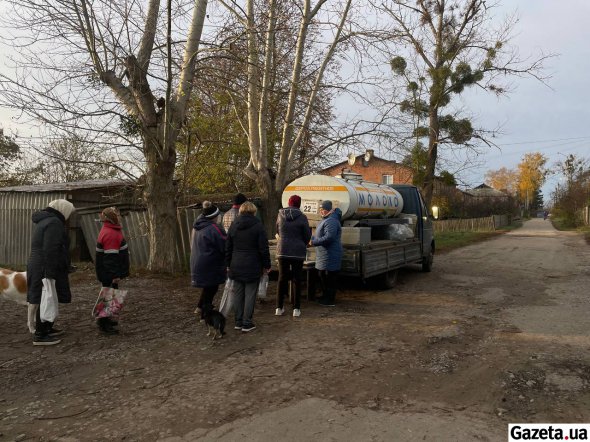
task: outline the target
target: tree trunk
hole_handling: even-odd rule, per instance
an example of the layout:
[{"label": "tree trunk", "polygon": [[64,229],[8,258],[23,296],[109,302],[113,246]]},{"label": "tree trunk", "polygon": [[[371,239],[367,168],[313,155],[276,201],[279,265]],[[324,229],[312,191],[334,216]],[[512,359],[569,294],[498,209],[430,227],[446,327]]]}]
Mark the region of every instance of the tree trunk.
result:
[{"label": "tree trunk", "polygon": [[430,129],[427,161],[425,177],[423,187],[423,194],[426,206],[430,208],[432,200],[433,194],[437,155],[438,141],[440,129],[439,126],[438,109],[435,107],[431,107],[429,113],[429,125]]},{"label": "tree trunk", "polygon": [[173,272],[176,267],[176,232],[177,228],[176,215],[176,190],[173,183],[176,157],[175,151],[170,149],[166,158],[161,158],[156,148],[147,146],[146,151],[147,166],[146,179],[146,186],[144,192],[148,213],[150,253],[149,254],[148,269],[159,272]]},{"label": "tree trunk", "polygon": [[272,190],[269,192],[263,192],[262,198],[264,203],[262,209],[262,217],[265,229],[269,240],[275,239],[276,229],[276,222],[278,211],[281,207],[281,200],[282,192],[277,192]]}]

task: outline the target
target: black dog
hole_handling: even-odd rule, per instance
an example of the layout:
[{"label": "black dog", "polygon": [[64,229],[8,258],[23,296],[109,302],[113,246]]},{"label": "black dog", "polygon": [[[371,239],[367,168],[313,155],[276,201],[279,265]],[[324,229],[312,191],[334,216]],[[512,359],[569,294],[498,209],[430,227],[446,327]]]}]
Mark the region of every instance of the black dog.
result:
[{"label": "black dog", "polygon": [[219,338],[222,338],[224,334],[225,324],[226,320],[222,313],[214,309],[212,305],[204,306],[202,316],[207,326],[208,330],[207,336],[211,335],[212,328],[214,332],[213,337],[214,341],[217,337],[219,331]]}]

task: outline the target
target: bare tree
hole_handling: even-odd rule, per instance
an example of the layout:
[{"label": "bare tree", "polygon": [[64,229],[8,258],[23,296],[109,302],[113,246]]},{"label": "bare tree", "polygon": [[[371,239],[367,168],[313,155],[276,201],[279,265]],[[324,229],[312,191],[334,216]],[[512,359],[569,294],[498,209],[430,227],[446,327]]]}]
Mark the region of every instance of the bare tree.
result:
[{"label": "bare tree", "polygon": [[426,201],[430,205],[441,146],[469,146],[477,142],[492,144],[486,137],[485,132],[476,130],[473,126],[471,118],[463,116],[459,110],[451,106],[452,97],[462,93],[466,87],[475,86],[498,95],[506,94],[508,87],[497,82],[509,77],[530,76],[542,81],[541,72],[543,62],[548,56],[541,56],[530,62],[519,57],[516,48],[509,45],[517,21],[515,17],[510,17],[497,29],[493,23],[493,4],[485,0],[468,0],[460,2],[448,0],[389,0],[375,5],[377,9],[389,22],[389,26],[374,33],[380,40],[391,42],[395,52],[391,59],[391,68],[404,87],[407,98],[399,103],[400,112],[415,116],[414,139],[427,138],[427,162],[424,179],[424,193]]},{"label": "bare tree", "polygon": [[[104,0],[6,0],[13,7],[5,25],[15,28],[16,39],[12,43],[20,52],[18,63],[20,69],[14,77],[1,76],[0,102],[4,105],[16,107],[32,118],[45,124],[57,126],[70,134],[83,128],[105,135],[111,134],[113,146],[132,144],[139,138],[138,148],[145,165],[145,182],[144,193],[148,211],[150,250],[149,269],[171,271],[175,265],[176,191],[173,181],[177,156],[176,141],[183,126],[195,75],[195,66],[206,14],[207,0],[166,1],[162,6],[160,0],[150,0],[146,3]],[[129,136],[125,138],[120,124],[127,126]]]},{"label": "bare tree", "polygon": [[[322,125],[314,117],[329,114],[319,108],[318,103],[326,101],[319,98],[327,89],[326,74],[333,63],[339,47],[349,38],[347,26],[352,1],[334,2],[319,0],[314,5],[311,0],[305,0],[301,3],[288,0],[273,0],[257,3],[253,0],[246,0],[244,9],[232,1],[223,2],[237,19],[245,33],[246,73],[246,114],[241,122],[248,139],[249,161],[244,173],[256,182],[264,201],[263,213],[268,232],[272,229],[284,187],[297,173],[301,165],[311,161],[324,150],[340,142],[343,138],[326,136],[321,148],[315,149],[314,155],[305,155],[305,149],[309,147],[313,124]],[[281,32],[296,35],[296,39],[281,39]],[[281,122],[282,128],[275,133],[272,120]],[[330,38],[329,42],[321,47],[319,35]],[[288,49],[280,47],[286,41],[295,43]],[[284,87],[277,79],[289,79]],[[283,99],[282,106],[275,105]],[[325,28],[319,29],[322,22]],[[297,17],[296,24],[292,17]]]}]

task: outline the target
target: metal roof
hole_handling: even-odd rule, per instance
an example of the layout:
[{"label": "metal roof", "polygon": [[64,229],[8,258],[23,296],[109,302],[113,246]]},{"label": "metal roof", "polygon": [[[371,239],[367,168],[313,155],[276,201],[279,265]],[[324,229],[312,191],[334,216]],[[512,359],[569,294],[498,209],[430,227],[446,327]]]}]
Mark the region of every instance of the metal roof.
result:
[{"label": "metal roof", "polygon": [[89,180],[64,183],[55,183],[35,185],[30,185],[7,187],[0,188],[0,192],[65,192],[77,190],[94,189],[130,186],[134,185],[132,181],[101,179],[96,179],[94,180]]}]

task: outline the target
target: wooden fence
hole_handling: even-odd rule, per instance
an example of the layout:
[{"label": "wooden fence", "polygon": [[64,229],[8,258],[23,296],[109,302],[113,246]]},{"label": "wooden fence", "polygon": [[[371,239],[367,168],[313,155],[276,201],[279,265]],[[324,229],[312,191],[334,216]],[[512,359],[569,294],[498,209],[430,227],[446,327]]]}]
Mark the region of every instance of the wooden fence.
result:
[{"label": "wooden fence", "polygon": [[464,231],[493,231],[504,226],[509,225],[510,220],[508,215],[492,215],[494,216],[480,218],[458,219],[438,220],[433,223],[435,232]]}]

